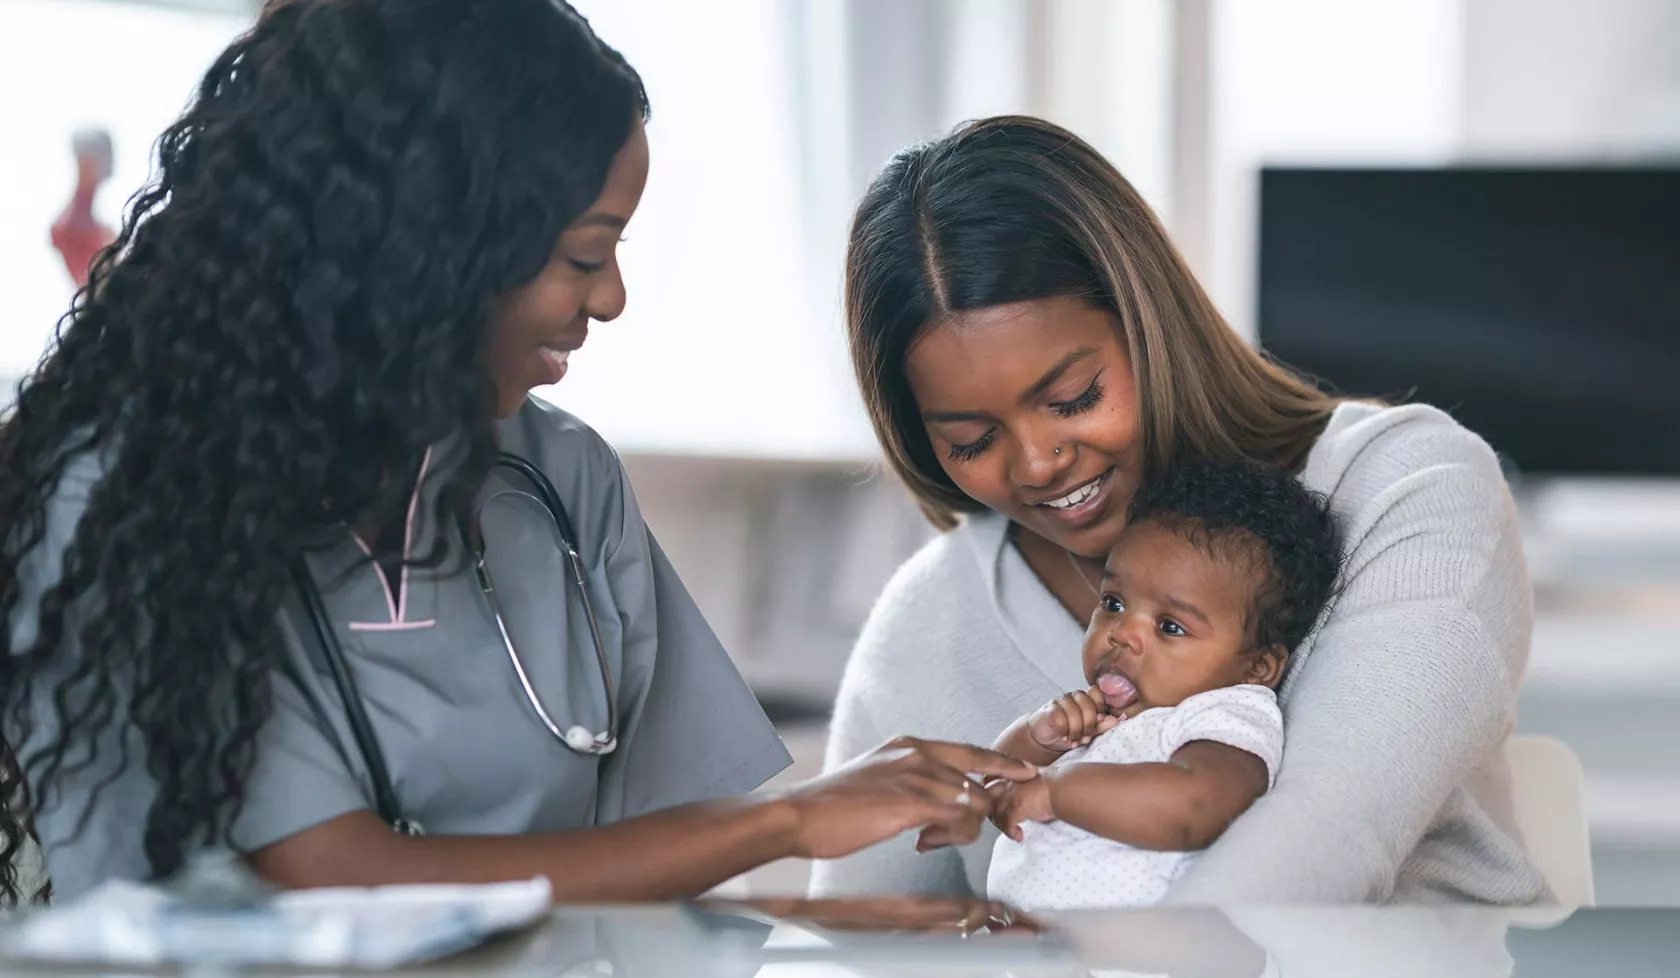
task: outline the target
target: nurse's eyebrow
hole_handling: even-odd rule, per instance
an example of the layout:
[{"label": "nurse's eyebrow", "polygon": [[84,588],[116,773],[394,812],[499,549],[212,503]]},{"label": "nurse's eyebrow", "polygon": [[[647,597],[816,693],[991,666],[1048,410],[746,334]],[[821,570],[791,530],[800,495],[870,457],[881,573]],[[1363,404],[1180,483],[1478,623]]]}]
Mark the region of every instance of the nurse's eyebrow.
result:
[{"label": "nurse's eyebrow", "polygon": [[[1024,405],[1036,399],[1062,378],[1064,374],[1076,364],[1098,353],[1097,348],[1081,348],[1067,354],[1024,391],[1018,399],[1019,403]],[[921,418],[926,422],[957,423],[989,419],[986,414],[975,412],[935,412],[922,412]]]},{"label": "nurse's eyebrow", "polygon": [[606,227],[621,231],[628,223],[626,218],[616,215],[604,213],[593,213],[580,218],[571,225],[570,229],[580,229],[588,227]]}]

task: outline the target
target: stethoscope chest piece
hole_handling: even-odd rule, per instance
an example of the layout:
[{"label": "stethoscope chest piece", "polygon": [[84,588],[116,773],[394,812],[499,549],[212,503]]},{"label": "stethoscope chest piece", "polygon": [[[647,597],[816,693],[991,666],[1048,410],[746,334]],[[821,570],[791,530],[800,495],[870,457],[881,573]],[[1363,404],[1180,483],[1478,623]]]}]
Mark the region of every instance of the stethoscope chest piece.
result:
[{"label": "stethoscope chest piece", "polygon": [[576,752],[588,754],[609,754],[616,748],[616,739],[605,733],[597,735],[581,725],[573,725],[566,730],[562,738],[569,747]]}]

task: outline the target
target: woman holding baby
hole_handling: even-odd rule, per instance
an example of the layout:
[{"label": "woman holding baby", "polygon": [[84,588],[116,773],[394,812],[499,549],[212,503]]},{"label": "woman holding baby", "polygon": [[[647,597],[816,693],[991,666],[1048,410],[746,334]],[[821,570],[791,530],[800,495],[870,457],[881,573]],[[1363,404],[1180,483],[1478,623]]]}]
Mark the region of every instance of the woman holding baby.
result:
[{"label": "woman holding baby", "polygon": [[[1011,864],[1090,866],[1122,849],[1154,856],[1207,847],[1165,869],[1116,861],[1114,875],[1153,874],[1146,902],[1205,903],[1470,900],[1520,904],[1544,898],[1545,884],[1514,839],[1501,747],[1511,728],[1531,627],[1530,594],[1515,511],[1492,450],[1445,414],[1422,405],[1395,407],[1328,396],[1252,351],[1225,323],[1135,189],[1076,136],[1038,119],[996,117],[900,153],[874,181],[857,211],[848,252],[846,306],[854,368],[889,463],[943,534],[905,564],[885,590],[854,651],[835,712],[828,762],[835,766],[897,733],[984,744],[1047,767],[1039,781],[994,789],[995,816],[1012,837],[995,848]],[[959,850],[933,830],[816,867],[816,894],[985,892],[996,833]],[[1339,548],[1315,546],[1311,507],[1274,496],[1254,467],[1286,474],[1328,508]],[[1190,803],[1212,812],[1177,841],[1152,838],[1129,812]],[[1055,764],[1062,757],[1102,761],[1097,748],[1154,718],[1136,767]],[[1187,460],[1210,465],[1226,492],[1163,484]],[[1334,563],[1341,556],[1336,593],[1278,595]],[[1086,851],[1071,860],[1050,852],[1049,834],[1072,827]],[[1078,891],[1091,884],[1042,870],[1038,884]],[[1229,608],[1183,607],[1198,588]],[[1159,498],[1131,528],[1141,486]],[[1062,894],[1046,906],[1115,901]],[[1309,620],[1266,632],[1276,614]]]}]

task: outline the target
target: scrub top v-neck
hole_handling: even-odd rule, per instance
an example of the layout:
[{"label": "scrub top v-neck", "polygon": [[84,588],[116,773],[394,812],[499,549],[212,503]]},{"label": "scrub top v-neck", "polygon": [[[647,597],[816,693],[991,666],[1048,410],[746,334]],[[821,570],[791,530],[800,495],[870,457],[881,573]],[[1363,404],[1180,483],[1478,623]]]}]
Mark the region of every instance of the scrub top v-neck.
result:
[{"label": "scrub top v-neck", "polygon": [[[679,804],[748,792],[790,763],[784,746],[646,527],[615,452],[585,424],[533,398],[498,429],[502,447],[531,461],[552,480],[574,524],[620,710],[619,747],[603,757],[576,754],[554,738],[530,706],[475,575],[455,561],[435,569],[407,568],[390,581],[353,535],[307,559],[337,639],[346,654],[404,811],[434,834],[519,834],[600,825]],[[479,496],[484,547],[509,633],[539,699],[558,722],[599,730],[606,724],[599,666],[551,519],[516,476],[497,470]],[[279,616],[295,669],[275,681],[275,714],[261,735],[242,813],[230,832],[235,848],[251,852],[348,812],[371,808],[371,788],[336,691],[300,606],[292,603]],[[154,786],[134,764],[105,793],[85,832],[72,840],[73,822],[97,777],[77,778],[37,818],[50,872],[62,897],[112,876],[142,878],[147,870],[139,839]],[[438,475],[430,457],[422,467],[405,532],[405,553],[426,554],[439,533],[429,517]],[[61,550],[86,500],[56,509],[45,551]],[[111,757],[119,745],[107,734],[100,756]]]}]

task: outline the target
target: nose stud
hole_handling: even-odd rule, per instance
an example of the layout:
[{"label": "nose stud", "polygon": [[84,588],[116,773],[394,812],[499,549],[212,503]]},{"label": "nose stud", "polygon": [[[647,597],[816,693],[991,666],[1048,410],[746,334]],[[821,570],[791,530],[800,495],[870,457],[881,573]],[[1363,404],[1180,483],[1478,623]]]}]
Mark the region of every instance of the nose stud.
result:
[{"label": "nose stud", "polygon": [[1056,446],[1053,450],[1054,454],[1058,455],[1062,454],[1062,449],[1060,446]]}]

